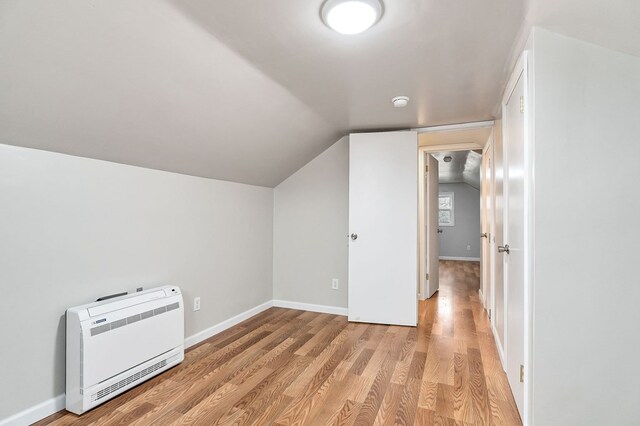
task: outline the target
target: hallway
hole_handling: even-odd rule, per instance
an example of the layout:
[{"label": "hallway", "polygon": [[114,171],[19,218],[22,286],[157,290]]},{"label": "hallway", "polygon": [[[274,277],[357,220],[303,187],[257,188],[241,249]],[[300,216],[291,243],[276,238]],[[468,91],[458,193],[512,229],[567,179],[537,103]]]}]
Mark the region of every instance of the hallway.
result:
[{"label": "hallway", "polygon": [[420,302],[420,310],[418,346],[425,340],[427,356],[419,406],[434,411],[436,415],[474,424],[495,424],[516,425],[521,423],[505,374],[501,367],[489,320],[482,306],[478,293],[480,282],[480,267],[478,262],[440,260],[440,290],[430,299]]}]

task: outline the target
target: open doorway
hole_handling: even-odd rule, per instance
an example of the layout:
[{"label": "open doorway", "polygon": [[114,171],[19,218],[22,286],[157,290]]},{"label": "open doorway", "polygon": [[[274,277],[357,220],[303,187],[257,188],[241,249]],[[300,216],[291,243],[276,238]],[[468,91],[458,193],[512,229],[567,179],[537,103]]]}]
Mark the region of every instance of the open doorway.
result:
[{"label": "open doorway", "polygon": [[[486,221],[487,211],[484,201],[485,188],[484,184],[488,178],[485,170],[488,146],[492,143],[493,122],[483,122],[430,128],[420,135],[419,144],[421,177],[419,187],[419,292],[421,300],[430,298],[440,289],[440,262],[448,262],[445,269],[451,270],[451,266],[472,271],[479,283],[479,292],[484,306],[483,294],[489,290],[491,278],[487,272],[490,262],[483,262],[487,252],[483,236],[487,231]],[[459,264],[455,262],[471,262],[466,264]]]}]

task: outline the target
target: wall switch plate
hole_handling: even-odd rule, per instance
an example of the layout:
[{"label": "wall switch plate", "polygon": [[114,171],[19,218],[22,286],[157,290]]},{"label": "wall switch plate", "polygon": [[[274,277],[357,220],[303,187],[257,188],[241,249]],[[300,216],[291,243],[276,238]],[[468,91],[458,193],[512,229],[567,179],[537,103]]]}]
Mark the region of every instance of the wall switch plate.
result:
[{"label": "wall switch plate", "polygon": [[199,297],[195,297],[193,301],[193,311],[199,311],[201,307],[201,298]]},{"label": "wall switch plate", "polygon": [[339,287],[339,279],[335,278],[333,279],[332,280],[332,289],[337,290]]},{"label": "wall switch plate", "polygon": [[470,251],[471,249],[471,245],[467,245],[467,250]]}]

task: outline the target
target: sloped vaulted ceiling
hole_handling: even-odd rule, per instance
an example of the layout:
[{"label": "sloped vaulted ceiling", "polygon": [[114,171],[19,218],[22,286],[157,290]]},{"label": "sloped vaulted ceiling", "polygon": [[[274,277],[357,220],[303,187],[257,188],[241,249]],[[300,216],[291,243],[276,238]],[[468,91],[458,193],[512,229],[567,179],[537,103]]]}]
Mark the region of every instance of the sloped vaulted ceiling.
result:
[{"label": "sloped vaulted ceiling", "polygon": [[[504,63],[524,15],[523,3],[511,0],[461,1],[420,0],[385,1],[385,17],[367,33],[350,37],[337,34],[323,25],[318,15],[322,0],[212,0],[62,0],[1,0],[0,13],[0,142],[211,178],[269,186],[276,185],[347,132],[369,129],[389,129],[488,119],[499,98],[504,75]],[[389,99],[402,93],[413,99],[406,109],[393,109]]]},{"label": "sloped vaulted ceiling", "polygon": [[276,184],[339,136],[338,129],[209,33],[164,1],[57,1],[0,1],[0,143],[19,145],[194,175],[269,186]]},{"label": "sloped vaulted ceiling", "polygon": [[[0,0],[0,142],[206,177],[270,186],[277,184],[349,131],[414,127],[489,119],[499,100],[513,46],[523,25],[536,25],[634,55],[640,55],[639,2],[635,0],[604,2],[597,0],[401,0],[386,0],[384,18],[369,31],[357,36],[344,37],[324,27],[318,15],[323,0],[62,0]],[[413,99],[406,109],[392,109],[389,99],[402,93]]]}]

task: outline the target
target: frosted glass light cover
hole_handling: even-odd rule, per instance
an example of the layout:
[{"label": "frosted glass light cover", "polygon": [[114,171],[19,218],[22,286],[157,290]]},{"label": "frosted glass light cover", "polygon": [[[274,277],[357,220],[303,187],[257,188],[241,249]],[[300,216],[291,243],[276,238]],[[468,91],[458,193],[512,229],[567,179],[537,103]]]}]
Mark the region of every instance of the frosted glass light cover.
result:
[{"label": "frosted glass light cover", "polygon": [[323,6],[322,11],[322,15],[325,22],[329,27],[340,33],[349,35],[361,33],[371,27],[380,19],[382,12],[382,4],[377,0],[328,0]]}]

